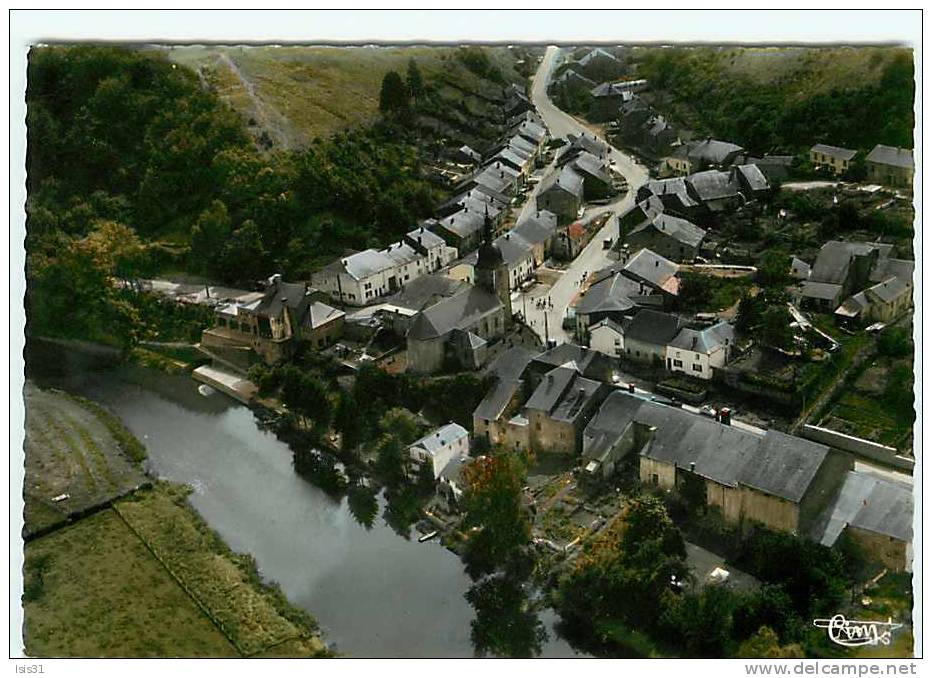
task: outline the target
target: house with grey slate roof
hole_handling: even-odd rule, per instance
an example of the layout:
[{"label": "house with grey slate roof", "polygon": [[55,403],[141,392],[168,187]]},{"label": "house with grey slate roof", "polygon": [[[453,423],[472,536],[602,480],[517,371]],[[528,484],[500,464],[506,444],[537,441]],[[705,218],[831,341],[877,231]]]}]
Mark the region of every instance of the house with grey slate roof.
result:
[{"label": "house with grey slate roof", "polygon": [[706,231],[685,219],[661,212],[652,219],[641,224],[629,231],[625,237],[625,242],[634,251],[646,248],[670,260],[681,262],[693,261],[699,254],[701,246],[707,235]]},{"label": "house with grey slate roof", "polygon": [[731,358],[735,343],[734,329],[728,322],[722,321],[709,327],[699,329],[683,328],[666,346],[666,369],[671,372],[679,372],[695,378],[707,380],[712,379],[714,370],[725,367]]},{"label": "house with grey slate roof", "polygon": [[244,305],[232,303],[215,307],[214,326],[202,332],[201,345],[212,353],[243,369],[248,369],[257,356],[267,363],[272,364],[290,358],[301,343],[313,350],[321,350],[335,343],[343,331],[345,313],[322,302],[326,295],[304,283],[285,283],[279,275],[274,275],[268,281],[260,299]]},{"label": "house with grey slate roof", "polygon": [[839,147],[826,144],[816,144],[809,150],[809,160],[815,168],[824,167],[828,169],[836,175],[842,174],[849,169],[851,163],[857,154],[856,150]]},{"label": "house with grey slate roof", "polygon": [[536,197],[536,205],[538,210],[547,210],[557,215],[559,225],[566,225],[575,220],[584,200],[584,178],[569,166],[565,166],[562,171],[553,173],[545,181]]},{"label": "house with grey slate roof", "polygon": [[409,446],[408,451],[410,464],[414,472],[421,466],[425,464],[429,465],[435,479],[439,479],[443,471],[452,460],[468,456],[469,450],[469,432],[459,424],[451,422],[429,433]]},{"label": "house with grey slate roof", "polygon": [[605,401],[600,412],[583,434],[582,451],[585,460],[595,461],[589,473],[602,473],[601,466],[607,459],[617,463],[627,458],[637,459],[641,483],[702,497],[706,506],[716,508],[727,523],[735,525],[759,523],[771,529],[805,536],[837,494],[846,471],[854,467],[852,458],[820,444],[771,430],[764,433],[738,427],[622,391],[615,391]]},{"label": "house with grey slate roof", "polygon": [[826,509],[812,530],[811,539],[828,547],[835,546],[843,535],[853,540],[869,558],[896,572],[912,572],[913,550],[913,524],[914,508],[913,487],[909,484],[890,477],[877,475],[865,470],[850,470],[846,475],[840,491]]},{"label": "house with grey slate roof", "polygon": [[877,144],[866,157],[865,162],[869,181],[889,186],[912,188],[914,168],[913,153],[912,149],[905,149]]}]

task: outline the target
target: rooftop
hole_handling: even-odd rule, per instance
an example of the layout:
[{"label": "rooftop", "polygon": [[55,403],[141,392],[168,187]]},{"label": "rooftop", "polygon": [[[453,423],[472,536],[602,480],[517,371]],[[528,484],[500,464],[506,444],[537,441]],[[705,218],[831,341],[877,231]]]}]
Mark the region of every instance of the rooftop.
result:
[{"label": "rooftop", "polygon": [[877,144],[868,155],[866,159],[869,162],[899,167],[909,169],[913,169],[913,151],[909,149],[905,149]]},{"label": "rooftop", "polygon": [[690,247],[698,247],[706,236],[707,232],[690,221],[660,212],[652,220],[635,227],[628,236],[652,230],[664,234]]},{"label": "rooftop", "polygon": [[420,439],[412,443],[410,447],[418,447],[426,450],[429,454],[434,455],[437,451],[446,446],[469,435],[465,428],[458,424],[451,422],[439,428]]},{"label": "rooftop", "polygon": [[816,144],[809,150],[812,152],[822,154],[833,158],[837,158],[843,160],[850,160],[857,154],[856,150],[824,144]]},{"label": "rooftop", "polygon": [[444,299],[418,313],[413,322],[408,337],[417,340],[422,340],[444,336],[455,329],[466,329],[474,324],[477,320],[502,307],[497,297],[478,287],[468,285],[452,296]]}]

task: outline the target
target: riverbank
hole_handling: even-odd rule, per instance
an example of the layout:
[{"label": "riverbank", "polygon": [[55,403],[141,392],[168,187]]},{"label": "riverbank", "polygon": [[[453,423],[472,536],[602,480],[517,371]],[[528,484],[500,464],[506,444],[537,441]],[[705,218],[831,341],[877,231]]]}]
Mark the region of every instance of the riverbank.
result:
[{"label": "riverbank", "polygon": [[191,489],[179,484],[155,480],[139,469],[144,447],[116,418],[96,403],[58,391],[38,389],[29,381],[26,388],[26,536],[24,575],[24,644],[28,655],[38,657],[309,657],[330,656],[312,616],[290,604],[277,586],[264,583],[251,556],[234,553],[208,526],[187,500]]}]

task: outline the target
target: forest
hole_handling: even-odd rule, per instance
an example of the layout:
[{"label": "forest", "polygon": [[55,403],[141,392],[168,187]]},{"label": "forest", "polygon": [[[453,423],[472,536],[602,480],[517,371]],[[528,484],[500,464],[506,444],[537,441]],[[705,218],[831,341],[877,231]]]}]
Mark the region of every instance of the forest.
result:
[{"label": "forest", "polygon": [[[896,49],[803,50],[799,53],[761,50],[757,52],[704,48],[647,49],[638,57],[637,74],[651,82],[652,87],[673,106],[657,105],[676,125],[738,144],[755,152],[800,152],[819,142],[868,151],[877,143],[912,149],[914,120],[913,105],[915,87],[912,58],[908,51]],[[830,68],[846,70],[845,77],[831,78]]]}]

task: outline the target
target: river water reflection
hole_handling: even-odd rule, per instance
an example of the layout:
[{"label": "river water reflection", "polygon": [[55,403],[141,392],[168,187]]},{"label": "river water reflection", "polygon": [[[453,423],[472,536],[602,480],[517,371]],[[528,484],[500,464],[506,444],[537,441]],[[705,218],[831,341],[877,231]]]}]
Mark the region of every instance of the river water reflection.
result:
[{"label": "river water reflection", "polygon": [[[259,428],[251,410],[218,393],[202,397],[192,379],[134,367],[90,368],[85,361],[58,357],[31,376],[44,385],[57,386],[97,401],[109,407],[146,446],[151,470],[158,476],[194,487],[191,503],[233,549],[253,555],[263,576],[279,583],[289,600],[317,617],[327,642],[337,651],[354,657],[468,657],[474,655],[470,624],[477,616],[464,596],[471,584],[459,559],[437,543],[403,539],[384,522],[381,510],[369,529],[354,520],[345,497],[336,500],[295,473],[290,449],[272,434]],[[549,609],[538,615],[548,636],[541,645],[541,657],[579,656],[554,630],[555,615]]]}]

